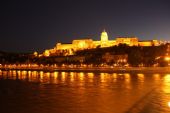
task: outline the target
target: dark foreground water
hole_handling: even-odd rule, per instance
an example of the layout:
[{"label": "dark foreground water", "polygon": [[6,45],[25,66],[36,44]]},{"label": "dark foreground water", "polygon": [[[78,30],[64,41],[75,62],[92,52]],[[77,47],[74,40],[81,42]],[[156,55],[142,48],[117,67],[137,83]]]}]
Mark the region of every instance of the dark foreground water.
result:
[{"label": "dark foreground water", "polygon": [[58,72],[50,73],[32,71],[0,71],[0,113],[170,113],[170,73],[161,73],[147,72],[139,73],[135,72],[127,73],[102,73],[94,72],[96,73],[80,72]]}]

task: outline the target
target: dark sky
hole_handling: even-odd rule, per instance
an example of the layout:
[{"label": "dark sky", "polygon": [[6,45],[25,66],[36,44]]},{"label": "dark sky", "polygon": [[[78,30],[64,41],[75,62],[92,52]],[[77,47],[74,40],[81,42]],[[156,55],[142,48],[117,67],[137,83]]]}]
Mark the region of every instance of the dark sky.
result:
[{"label": "dark sky", "polygon": [[170,0],[42,0],[38,1],[34,0],[16,0],[10,1],[6,1],[1,3],[0,13],[1,17],[0,26],[0,51],[18,52],[22,52],[41,51],[45,49],[53,48],[57,42],[70,43],[74,39],[79,39],[88,37],[94,40],[100,40],[100,34],[104,28],[108,33],[110,39],[115,39],[115,37],[126,36],[137,36],[141,40],[157,39],[164,40],[170,40]]}]

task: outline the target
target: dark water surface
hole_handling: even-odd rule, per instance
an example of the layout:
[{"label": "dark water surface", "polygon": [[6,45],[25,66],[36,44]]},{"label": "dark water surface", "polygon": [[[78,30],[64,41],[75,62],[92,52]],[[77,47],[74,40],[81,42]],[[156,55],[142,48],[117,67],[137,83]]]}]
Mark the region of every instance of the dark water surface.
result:
[{"label": "dark water surface", "polygon": [[54,72],[52,73],[40,71],[41,72],[33,71],[0,71],[0,113],[170,113],[170,73],[161,73],[147,72],[139,73],[135,72],[127,73],[101,73],[97,72],[93,73],[83,72]]}]

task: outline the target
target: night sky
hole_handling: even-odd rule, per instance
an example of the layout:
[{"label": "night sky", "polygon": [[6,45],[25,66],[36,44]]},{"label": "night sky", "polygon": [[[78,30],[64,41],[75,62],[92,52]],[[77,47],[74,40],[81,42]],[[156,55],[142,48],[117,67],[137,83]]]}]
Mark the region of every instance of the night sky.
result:
[{"label": "night sky", "polygon": [[15,52],[30,52],[37,51],[41,52],[46,49],[53,48],[57,42],[66,43],[70,43],[74,39],[92,38],[94,40],[100,40],[100,34],[105,28],[108,33],[110,41],[116,37],[125,36],[137,36],[141,40],[159,39],[160,40],[170,40],[170,0],[42,0],[38,1],[34,0],[16,0],[10,1],[6,1],[1,3],[1,14],[0,29],[1,27],[0,36],[0,51]]}]

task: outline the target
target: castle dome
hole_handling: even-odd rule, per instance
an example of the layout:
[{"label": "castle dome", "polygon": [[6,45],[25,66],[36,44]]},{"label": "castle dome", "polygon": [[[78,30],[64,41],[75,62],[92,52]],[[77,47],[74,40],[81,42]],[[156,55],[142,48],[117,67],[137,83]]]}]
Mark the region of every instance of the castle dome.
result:
[{"label": "castle dome", "polygon": [[101,41],[108,41],[108,36],[106,30],[105,32],[105,28],[101,34]]}]

